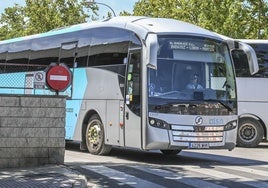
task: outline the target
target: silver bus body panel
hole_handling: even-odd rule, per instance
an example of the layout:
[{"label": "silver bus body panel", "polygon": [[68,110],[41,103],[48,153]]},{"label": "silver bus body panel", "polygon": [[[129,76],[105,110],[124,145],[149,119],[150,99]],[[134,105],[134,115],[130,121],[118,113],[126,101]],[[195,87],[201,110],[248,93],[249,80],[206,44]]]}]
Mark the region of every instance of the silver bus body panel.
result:
[{"label": "silver bus body panel", "polygon": [[226,131],[224,130],[224,126],[229,122],[237,119],[237,116],[200,116],[203,120],[202,126],[204,130],[202,131],[195,131],[194,128],[196,125],[195,118],[191,115],[164,114],[158,113],[150,113],[150,117],[161,119],[171,125],[171,130],[159,129],[160,128],[151,127],[148,123],[148,141],[145,149],[157,149],[157,147],[162,146],[162,149],[181,149],[190,148],[189,144],[194,143],[207,143],[208,148],[225,148],[232,149],[235,145],[232,143],[236,143],[237,129]]},{"label": "silver bus body panel", "polygon": [[[81,129],[83,123],[83,119],[90,110],[93,110],[97,112],[101,118],[102,121],[106,128],[111,128],[106,135],[108,140],[111,142],[116,138],[121,138],[122,130],[120,133],[119,119],[119,115],[121,103],[120,101],[123,101],[123,97],[121,93],[119,84],[118,79],[118,75],[112,72],[98,68],[86,68],[86,74],[87,84],[83,99],[81,105],[80,111],[78,115],[78,120],[75,127],[76,127],[75,132],[73,138],[75,140],[81,140]],[[110,132],[116,132],[115,130],[111,130],[115,127],[118,129],[117,136],[113,136],[114,138],[109,138],[107,137],[113,133]],[[123,139],[120,139],[121,142],[115,141],[117,144],[123,142]],[[79,86],[76,87],[79,88]]]},{"label": "silver bus body panel", "polygon": [[[126,28],[135,32],[143,39],[146,40],[148,33],[167,34],[177,34],[184,35],[205,36],[216,39],[220,40],[219,36],[209,31],[197,26],[184,22],[176,20],[164,18],[152,18],[144,17],[140,19],[138,19],[135,21],[129,22],[126,24]],[[120,17],[118,17],[114,19],[120,19]]]},{"label": "silver bus body panel", "polygon": [[[165,35],[192,35],[199,36],[208,37],[216,39],[221,40],[217,35],[201,28],[192,25],[187,23],[168,19],[156,19],[152,18],[148,19],[140,19],[136,21],[131,22],[126,25],[126,28],[135,32],[139,34],[140,38],[145,39],[147,44],[151,43],[149,40],[154,37],[146,37],[153,33]],[[172,135],[169,131],[152,127],[147,124],[148,120],[146,115],[142,115],[142,148],[146,150],[151,149],[171,149],[174,147],[178,149],[187,148],[185,144],[186,142],[183,143],[173,142]],[[234,149],[233,148],[236,141],[236,129],[224,134],[224,139],[219,143],[210,143],[209,147]],[[143,73],[142,80],[143,84],[142,95],[143,96],[146,96],[148,92],[148,88],[146,86],[147,80],[146,69],[146,65],[150,64],[150,55],[144,46],[143,51],[143,67],[142,71]],[[142,100],[143,114],[147,111],[147,105],[147,101],[146,97],[143,97]],[[225,146],[225,140],[226,138],[230,139],[230,146]],[[237,117],[237,116],[230,118],[234,121]],[[192,116],[188,117],[192,120],[195,118]],[[167,114],[166,117],[170,117]]]},{"label": "silver bus body panel", "polygon": [[[264,124],[266,131],[264,132],[264,136],[268,142],[268,118],[267,114],[268,108],[268,103],[267,96],[265,88],[268,88],[268,85],[267,78],[249,77],[245,77],[239,78],[241,77],[236,77],[237,83],[238,106],[238,114],[239,118],[249,117],[254,119],[259,120]],[[240,41],[244,42],[248,44],[266,44],[268,47],[268,40],[254,39],[237,39]]]},{"label": "silver bus body panel", "polygon": [[[257,120],[261,120],[264,125],[265,125],[266,129],[267,131],[268,129],[268,122],[267,109],[268,111],[267,105],[268,107],[267,95],[264,91],[264,88],[268,88],[268,85],[267,78],[242,78],[236,77],[237,81],[238,107],[238,114],[239,118],[249,117]],[[268,139],[268,133],[266,130],[266,134],[265,137],[267,141]]]},{"label": "silver bus body panel", "polygon": [[118,80],[118,74],[105,70],[98,68],[87,68],[86,70],[87,80],[88,82],[82,102],[80,111],[78,117],[78,121],[76,122],[75,131],[73,136],[73,140],[81,141],[83,136],[81,133],[84,118],[89,111],[95,111],[100,117],[105,129],[105,143],[110,145],[119,146],[125,146],[130,147],[141,148],[141,126],[140,117],[133,115],[130,110],[130,117],[129,122],[135,122],[133,123],[129,123],[128,126],[124,126],[120,125],[120,120],[123,121],[124,100],[120,90],[120,86]]}]

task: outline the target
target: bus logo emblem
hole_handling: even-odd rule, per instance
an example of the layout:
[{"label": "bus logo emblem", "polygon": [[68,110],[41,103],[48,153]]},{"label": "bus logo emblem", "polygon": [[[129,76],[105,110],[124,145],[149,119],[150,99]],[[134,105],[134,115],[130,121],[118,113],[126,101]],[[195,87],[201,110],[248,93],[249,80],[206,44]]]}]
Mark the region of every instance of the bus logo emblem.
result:
[{"label": "bus logo emblem", "polygon": [[197,125],[201,125],[203,122],[203,118],[199,116],[198,115],[195,119],[196,126]]}]

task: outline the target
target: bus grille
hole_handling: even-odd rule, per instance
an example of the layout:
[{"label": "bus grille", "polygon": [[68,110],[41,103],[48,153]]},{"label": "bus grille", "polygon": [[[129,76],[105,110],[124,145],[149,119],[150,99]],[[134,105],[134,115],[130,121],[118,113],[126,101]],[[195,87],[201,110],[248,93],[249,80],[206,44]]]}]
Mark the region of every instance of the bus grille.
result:
[{"label": "bus grille", "polygon": [[175,142],[221,142],[223,141],[224,131],[224,126],[190,126],[176,125],[172,125],[171,127],[172,131],[172,135],[174,143]]}]

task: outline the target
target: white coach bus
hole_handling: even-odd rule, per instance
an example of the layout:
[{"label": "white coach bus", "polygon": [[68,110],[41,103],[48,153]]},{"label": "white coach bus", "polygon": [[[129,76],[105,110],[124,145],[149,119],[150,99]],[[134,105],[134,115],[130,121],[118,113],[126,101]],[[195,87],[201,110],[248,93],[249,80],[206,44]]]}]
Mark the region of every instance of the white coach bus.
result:
[{"label": "white coach bus", "polygon": [[243,53],[233,53],[234,62],[235,66],[237,79],[238,97],[238,112],[239,118],[238,135],[237,142],[238,146],[247,147],[256,147],[263,140],[268,140],[268,97],[266,91],[268,87],[268,40],[245,40],[241,40],[242,41],[248,44],[255,50],[258,60],[259,67],[259,71],[255,74],[251,75],[250,70],[248,66],[247,60]]},{"label": "white coach bus", "polygon": [[[116,17],[109,20],[82,24],[37,35],[8,40],[0,42],[0,69],[2,74],[15,74],[19,71],[28,76],[26,80],[30,80],[31,72],[44,70],[51,62],[63,63],[70,67],[73,75],[73,79],[66,106],[66,140],[81,141],[81,149],[87,149],[91,154],[101,155],[109,153],[112,146],[137,148],[143,150],[160,150],[165,154],[177,154],[183,149],[226,149],[231,150],[236,146],[237,132],[237,94],[234,68],[230,51],[235,48],[244,49],[249,60],[249,66],[254,68],[257,63],[255,52],[248,50],[249,46],[242,43],[235,43],[230,40],[226,41],[214,33],[193,25],[175,20],[169,19],[141,17]],[[40,89],[33,88],[31,93],[40,93]],[[28,84],[27,93],[31,92]],[[251,69],[252,73],[257,70]],[[6,92],[11,88],[7,87]]]}]

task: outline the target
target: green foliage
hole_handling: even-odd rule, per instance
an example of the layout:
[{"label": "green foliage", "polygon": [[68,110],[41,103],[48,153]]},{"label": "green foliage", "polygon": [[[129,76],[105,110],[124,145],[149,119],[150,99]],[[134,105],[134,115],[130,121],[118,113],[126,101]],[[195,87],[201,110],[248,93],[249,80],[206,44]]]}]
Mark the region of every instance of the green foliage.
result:
[{"label": "green foliage", "polygon": [[267,26],[268,18],[268,4],[267,0],[205,0],[207,1],[193,0],[140,0],[134,5],[133,15],[144,16],[157,17],[172,18],[191,23],[224,35],[226,35],[235,38],[257,38],[268,39],[268,30]]},{"label": "green foliage", "polygon": [[[25,0],[25,5],[24,7],[17,5],[13,7],[5,9],[0,18],[0,40],[39,33],[48,31],[57,28],[71,25],[85,22],[88,19],[94,19],[94,15],[96,15],[97,6],[89,6],[86,0]],[[90,18],[89,14],[90,10],[93,14]]]},{"label": "green foliage", "polygon": [[24,15],[24,8],[18,5],[16,3],[14,7],[5,9],[5,13],[3,13],[0,20],[0,24],[1,28],[0,29],[0,40],[22,36],[26,34],[25,31],[25,21],[23,16],[21,15]]},{"label": "green foliage", "polygon": [[120,16],[131,16],[131,13],[128,12],[124,10],[123,12],[120,12]]},{"label": "green foliage", "polygon": [[[236,38],[245,38],[252,39],[257,38],[264,39],[268,39],[268,0],[207,0],[203,1],[199,0],[140,0],[135,3],[133,15],[142,16],[172,18],[194,24],[221,34]],[[0,18],[0,40],[44,32],[57,28],[84,22],[89,19],[94,20],[96,19],[98,7],[96,5],[92,6],[88,5],[87,0],[25,0],[25,6],[23,7],[16,4],[12,7],[5,9]],[[119,15],[131,15],[129,12],[123,11]],[[111,13],[107,13],[107,18],[112,17]]]}]

